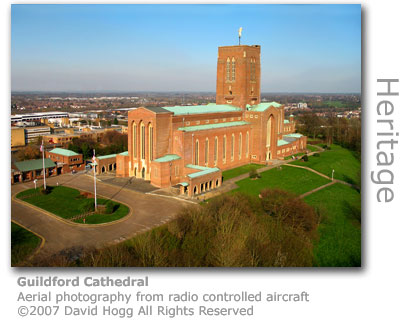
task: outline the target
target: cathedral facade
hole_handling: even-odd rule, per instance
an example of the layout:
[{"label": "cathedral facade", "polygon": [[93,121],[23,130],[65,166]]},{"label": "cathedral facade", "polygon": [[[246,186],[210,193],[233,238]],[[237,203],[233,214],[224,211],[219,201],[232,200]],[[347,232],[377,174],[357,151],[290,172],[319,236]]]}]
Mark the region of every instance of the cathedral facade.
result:
[{"label": "cathedral facade", "polygon": [[147,180],[153,185],[161,188],[178,185],[182,194],[194,196],[219,187],[222,183],[222,171],[250,163],[267,164],[275,159],[279,159],[306,150],[307,138],[295,132],[295,124],[292,117],[284,119],[284,106],[275,102],[260,102],[260,46],[239,45],[219,47],[217,69],[216,103],[196,106],[140,107],[128,113],[128,152],[117,155],[117,175],[123,177],[133,176]]}]

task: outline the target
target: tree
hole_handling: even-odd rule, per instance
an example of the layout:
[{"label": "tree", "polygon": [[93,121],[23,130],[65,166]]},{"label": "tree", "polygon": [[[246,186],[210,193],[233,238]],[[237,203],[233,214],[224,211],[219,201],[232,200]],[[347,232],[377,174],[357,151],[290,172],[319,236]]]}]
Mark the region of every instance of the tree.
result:
[{"label": "tree", "polygon": [[300,131],[311,137],[315,139],[317,134],[319,131],[322,124],[322,120],[314,113],[310,112],[306,112],[308,113],[305,113],[299,117],[299,121],[301,125],[299,128]]},{"label": "tree", "polygon": [[113,125],[118,125],[118,121],[117,117],[115,117],[113,123],[115,124]]},{"label": "tree", "polygon": [[35,159],[37,159],[41,157],[41,153],[39,147],[31,145],[29,145],[25,147],[16,152],[16,157],[18,161],[21,161]]}]

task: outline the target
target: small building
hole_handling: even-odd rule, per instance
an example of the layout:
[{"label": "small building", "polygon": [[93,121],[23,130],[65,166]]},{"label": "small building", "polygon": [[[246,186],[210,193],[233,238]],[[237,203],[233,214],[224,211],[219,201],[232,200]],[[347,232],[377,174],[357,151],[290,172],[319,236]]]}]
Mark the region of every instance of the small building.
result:
[{"label": "small building", "polygon": [[99,174],[108,172],[115,171],[117,166],[116,162],[117,154],[112,154],[108,155],[100,156],[96,157],[97,166],[96,169],[96,173]]},{"label": "small building", "polygon": [[80,171],[85,169],[85,165],[83,159],[83,155],[70,150],[65,149],[61,148],[56,148],[46,152],[45,156],[55,162],[57,167],[57,174],[69,173],[73,171]]},{"label": "small building", "polygon": [[[11,183],[13,184],[19,182],[23,182],[32,181],[35,179],[43,178],[43,159],[34,159],[32,160],[20,161],[12,163],[11,170]],[[46,173],[46,177],[51,176],[57,175],[57,167],[55,162],[48,158],[44,158],[44,165]]]}]

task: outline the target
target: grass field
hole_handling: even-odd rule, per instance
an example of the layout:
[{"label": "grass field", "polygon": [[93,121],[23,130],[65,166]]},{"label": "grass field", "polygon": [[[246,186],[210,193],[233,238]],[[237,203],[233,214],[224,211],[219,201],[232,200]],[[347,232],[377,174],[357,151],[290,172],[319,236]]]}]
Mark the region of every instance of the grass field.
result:
[{"label": "grass field", "polygon": [[277,188],[292,192],[300,195],[313,189],[330,182],[330,181],[312,172],[299,168],[283,166],[280,168],[282,169],[276,168],[263,172],[260,179],[252,180],[248,178],[235,182],[240,187],[232,192],[241,192],[253,195],[258,195],[263,188]]},{"label": "grass field", "polygon": [[330,177],[333,169],[335,170],[334,174],[334,178],[348,182],[354,184],[358,184],[358,179],[360,174],[360,170],[361,164],[359,160],[355,158],[352,152],[346,149],[336,145],[331,145],[331,149],[324,152],[320,153],[320,157],[309,157],[309,161],[305,162],[298,160],[291,163],[294,164],[309,167]]},{"label": "grass field", "polygon": [[250,172],[250,170],[254,169],[258,169],[262,167],[264,167],[264,165],[256,164],[249,164],[229,170],[223,171],[222,175],[223,175],[224,180],[227,180],[246,173]]},{"label": "grass field", "polygon": [[[39,190],[32,189],[26,190],[18,194],[17,197],[24,201],[41,208],[65,219],[69,219],[74,217],[83,213],[82,210],[84,203],[93,203],[95,199],[86,198],[81,195],[79,190],[63,186],[56,187],[52,187],[50,194],[45,195],[39,192]],[[115,210],[112,214],[97,214],[86,217],[85,224],[94,224],[110,222],[120,219],[129,213],[129,207],[113,201]],[[106,203],[108,199],[97,199],[98,203],[102,205]],[[74,222],[83,223],[82,219],[78,220],[74,220]]]},{"label": "grass field", "polygon": [[307,203],[324,211],[324,218],[319,227],[319,240],[314,246],[315,265],[323,267],[340,267],[342,266],[355,267],[361,266],[361,211],[360,207],[361,203],[361,197],[359,192],[354,189],[342,184],[337,183],[314,193],[304,198]]},{"label": "grass field", "polygon": [[15,266],[22,262],[33,253],[40,244],[41,243],[41,239],[31,232],[16,224],[12,222],[11,225],[11,265]]},{"label": "grass field", "polygon": [[313,152],[319,150],[316,146],[312,145],[309,145],[308,143],[307,148],[310,152]]}]

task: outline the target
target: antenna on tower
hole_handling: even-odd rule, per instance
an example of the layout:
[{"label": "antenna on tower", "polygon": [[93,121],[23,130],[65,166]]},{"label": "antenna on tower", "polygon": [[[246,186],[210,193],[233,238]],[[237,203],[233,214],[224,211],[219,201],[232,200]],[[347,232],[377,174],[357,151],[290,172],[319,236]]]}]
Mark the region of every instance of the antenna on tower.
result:
[{"label": "antenna on tower", "polygon": [[239,46],[240,44],[242,30],[242,27],[240,27],[238,31],[239,35]]}]

